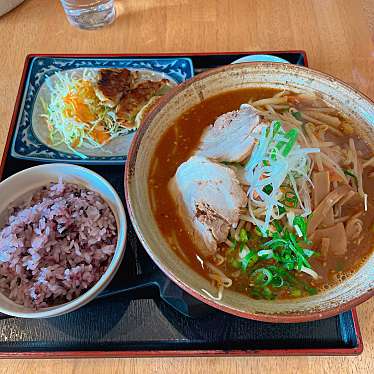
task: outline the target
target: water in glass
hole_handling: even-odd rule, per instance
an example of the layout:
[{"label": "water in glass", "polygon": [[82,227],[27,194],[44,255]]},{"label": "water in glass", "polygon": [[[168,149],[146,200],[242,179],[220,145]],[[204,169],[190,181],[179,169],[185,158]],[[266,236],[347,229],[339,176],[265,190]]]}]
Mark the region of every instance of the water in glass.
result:
[{"label": "water in glass", "polygon": [[84,29],[95,29],[104,26],[113,22],[115,18],[115,13],[114,0],[60,0],[70,23],[74,26]]}]

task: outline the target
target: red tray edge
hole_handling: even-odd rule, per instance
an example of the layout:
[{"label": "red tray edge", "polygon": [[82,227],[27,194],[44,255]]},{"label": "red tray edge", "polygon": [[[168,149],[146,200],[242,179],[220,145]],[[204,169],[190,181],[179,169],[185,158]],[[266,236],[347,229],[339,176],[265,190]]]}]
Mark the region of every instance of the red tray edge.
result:
[{"label": "red tray edge", "polygon": [[213,52],[180,52],[144,53],[124,53],[126,54],[119,53],[111,54],[106,53],[100,54],[101,53],[77,54],[54,53],[36,54],[28,54],[26,57],[26,61],[34,57],[130,57],[128,56],[135,57],[139,56],[152,57],[157,57],[178,56],[182,57],[197,56],[222,55],[239,55],[244,54],[248,55],[261,54],[276,54],[281,53],[302,54],[304,58],[304,65],[308,68],[308,61],[306,53],[304,50],[281,50],[277,51],[235,51]]},{"label": "red tray edge", "polygon": [[356,356],[362,353],[358,348],[350,349],[328,349],[284,350],[234,350],[230,351],[214,350],[194,350],[188,351],[184,350],[178,351],[174,350],[168,351],[79,351],[57,352],[13,352],[0,354],[0,359],[69,359],[74,358],[78,359],[91,358],[151,358],[184,357],[268,357],[291,356]]},{"label": "red tray edge", "polygon": [[[189,357],[228,356],[301,356],[307,355],[314,356],[333,355],[331,356],[354,355],[360,355],[363,351],[363,343],[356,310],[354,307],[352,314],[357,340],[357,346],[352,348],[321,348],[299,349],[271,350],[184,350],[140,351],[62,351],[40,352],[0,352],[0,359],[13,358],[26,358],[30,359],[41,358],[90,358],[131,357],[135,358],[139,357],[176,357],[180,356]],[[28,54],[26,57],[13,112],[0,166],[0,177],[2,176],[11,141],[13,136],[17,118],[21,102],[22,95],[30,60],[35,57],[43,56],[58,57],[113,57],[148,56],[160,57],[175,56],[194,56],[236,54],[246,54],[250,55],[259,53],[263,54],[286,53],[298,53],[303,55],[305,67],[308,63],[306,52],[302,50],[292,50],[288,51],[226,52],[188,53],[157,53],[153,54],[149,53],[143,54],[139,53],[133,54]]]},{"label": "red tray edge", "polygon": [[360,355],[363,351],[363,343],[358,321],[357,313],[356,309],[351,309],[352,315],[357,338],[357,346],[352,348],[325,348],[296,349],[244,350],[174,350],[130,351],[61,351],[39,352],[0,352],[0,359],[45,359],[68,358],[143,358],[152,357],[156,358],[169,357],[238,357],[252,357],[259,356],[263,357],[278,356],[355,356]]}]

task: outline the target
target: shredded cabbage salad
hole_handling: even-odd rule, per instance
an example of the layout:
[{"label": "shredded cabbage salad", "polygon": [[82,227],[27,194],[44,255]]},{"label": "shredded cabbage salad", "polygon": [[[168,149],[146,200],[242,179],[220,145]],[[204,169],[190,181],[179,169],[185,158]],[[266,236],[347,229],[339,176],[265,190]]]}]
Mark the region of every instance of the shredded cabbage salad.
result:
[{"label": "shredded cabbage salad", "polygon": [[49,77],[46,82],[50,92],[50,104],[42,103],[46,114],[41,115],[46,119],[48,127],[50,140],[53,146],[64,144],[75,154],[86,160],[86,155],[76,149],[82,146],[88,149],[106,149],[102,147],[113,139],[122,134],[127,134],[129,130],[120,126],[116,120],[116,114],[113,108],[100,101],[95,92],[96,71],[85,69],[81,75],[76,72],[55,72],[56,80],[53,84]]}]

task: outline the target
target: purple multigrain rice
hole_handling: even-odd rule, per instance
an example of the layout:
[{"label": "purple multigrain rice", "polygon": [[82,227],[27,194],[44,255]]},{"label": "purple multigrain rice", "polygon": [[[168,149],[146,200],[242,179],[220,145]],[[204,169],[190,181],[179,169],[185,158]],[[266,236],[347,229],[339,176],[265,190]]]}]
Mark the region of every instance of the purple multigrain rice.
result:
[{"label": "purple multigrain rice", "polygon": [[18,304],[34,308],[39,308],[57,305],[72,300],[92,287],[100,278],[106,270],[115,251],[117,240],[117,229],[114,215],[107,203],[95,192],[74,184],[64,183],[60,181],[36,191],[28,202],[11,209],[6,225],[0,230],[0,291]]}]

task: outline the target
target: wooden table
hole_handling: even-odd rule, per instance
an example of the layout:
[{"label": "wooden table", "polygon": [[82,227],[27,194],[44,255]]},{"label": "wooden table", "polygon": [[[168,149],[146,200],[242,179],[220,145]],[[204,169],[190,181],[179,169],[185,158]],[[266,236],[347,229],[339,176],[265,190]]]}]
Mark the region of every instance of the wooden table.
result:
[{"label": "wooden table", "polygon": [[[302,49],[307,50],[310,66],[339,77],[374,99],[374,0],[216,0],[135,0],[117,1],[118,18],[113,25],[98,31],[81,31],[69,25],[57,0],[26,0],[24,4],[0,19],[0,154],[3,149],[25,57],[28,53],[132,53],[279,50]],[[277,373],[309,373],[326,372],[331,373],[374,372],[374,299],[357,308],[364,341],[364,353],[358,357],[231,358],[98,359],[54,360],[0,360],[0,373],[100,373],[104,372],[113,373],[230,373],[268,372]]]}]

